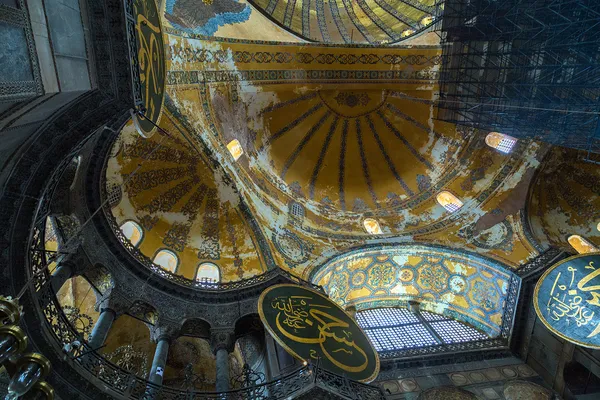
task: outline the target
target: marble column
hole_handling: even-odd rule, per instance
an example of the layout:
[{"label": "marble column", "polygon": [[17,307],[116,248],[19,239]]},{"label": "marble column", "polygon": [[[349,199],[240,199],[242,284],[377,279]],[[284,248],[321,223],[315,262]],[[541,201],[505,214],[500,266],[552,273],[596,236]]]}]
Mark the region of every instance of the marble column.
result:
[{"label": "marble column", "polygon": [[219,348],[216,353],[216,392],[224,392],[230,390],[229,357],[229,352],[224,348]]},{"label": "marble column", "polygon": [[116,312],[108,308],[104,308],[101,312],[98,319],[94,325],[90,336],[88,342],[89,346],[94,350],[100,347],[104,344],[109,332],[116,317]]},{"label": "marble column", "polygon": [[216,392],[224,392],[230,390],[229,361],[229,353],[233,351],[235,341],[235,337],[233,328],[223,328],[219,329],[215,329],[211,331],[211,346],[216,358]]},{"label": "marble column", "polygon": [[169,340],[165,337],[161,337],[158,341],[154,356],[152,365],[150,375],[148,380],[152,383],[158,385],[162,385],[164,372],[166,365],[168,355],[169,347]]},{"label": "marble column", "polygon": [[280,375],[279,366],[274,340],[269,333],[265,331],[265,344],[266,358],[268,369],[269,374],[268,376],[269,380],[273,380]]},{"label": "marble column", "polygon": [[55,270],[51,276],[50,279],[51,286],[55,293],[59,291],[66,281],[74,275],[71,267],[67,264],[60,264]]}]

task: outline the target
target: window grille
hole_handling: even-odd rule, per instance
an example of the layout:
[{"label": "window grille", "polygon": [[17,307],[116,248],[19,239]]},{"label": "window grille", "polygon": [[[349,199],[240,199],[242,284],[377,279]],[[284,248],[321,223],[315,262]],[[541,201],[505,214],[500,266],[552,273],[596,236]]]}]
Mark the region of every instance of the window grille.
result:
[{"label": "window grille", "polygon": [[465,324],[445,316],[425,311],[419,311],[413,312],[404,308],[379,308],[360,311],[356,315],[356,321],[371,340],[376,350],[381,352],[456,343],[463,343],[488,339],[488,336]]}]

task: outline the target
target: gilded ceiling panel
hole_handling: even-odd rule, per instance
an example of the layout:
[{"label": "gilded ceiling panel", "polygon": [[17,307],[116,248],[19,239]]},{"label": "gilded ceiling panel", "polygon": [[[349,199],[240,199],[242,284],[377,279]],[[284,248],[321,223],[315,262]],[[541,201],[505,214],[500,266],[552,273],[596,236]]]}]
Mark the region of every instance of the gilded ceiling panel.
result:
[{"label": "gilded ceiling panel", "polygon": [[117,185],[122,188],[122,195],[118,203],[113,205],[112,212],[119,226],[128,221],[135,221],[144,232],[138,249],[151,260],[163,249],[171,251],[178,257],[174,273],[195,280],[197,267],[203,262],[210,262],[218,265],[222,282],[247,278],[266,271],[266,265],[258,248],[256,237],[248,224],[239,196],[233,186],[212,169],[208,160],[187,142],[169,116],[162,119],[161,125],[170,135],[159,132],[149,139],[143,138],[137,134],[130,124],[125,127],[113,148],[113,153],[108,162],[106,175],[107,187]]},{"label": "gilded ceiling panel", "polygon": [[302,38],[313,41],[327,43],[393,43],[412,36],[430,26],[442,11],[435,6],[435,0],[252,0],[248,1],[275,23]]},{"label": "gilded ceiling panel", "polygon": [[416,245],[405,246],[387,247],[354,251],[336,258],[313,273],[311,280],[315,283],[322,285],[331,298],[343,307],[354,306],[359,310],[371,308],[397,306],[407,306],[409,301],[419,302],[421,309],[448,316],[468,323],[494,338],[502,333],[503,323],[507,319],[511,321],[514,304],[520,283],[514,275],[498,264],[474,255],[446,249]]}]

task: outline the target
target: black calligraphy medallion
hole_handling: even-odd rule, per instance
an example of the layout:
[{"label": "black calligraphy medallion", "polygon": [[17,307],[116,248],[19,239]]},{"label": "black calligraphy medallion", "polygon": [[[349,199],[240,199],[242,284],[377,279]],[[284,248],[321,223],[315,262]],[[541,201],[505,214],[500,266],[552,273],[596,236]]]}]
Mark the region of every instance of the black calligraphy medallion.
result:
[{"label": "black calligraphy medallion", "polygon": [[558,336],[570,342],[586,347],[600,349],[600,253],[574,256],[561,261],[546,271],[539,280],[534,290],[534,304],[537,315],[548,329]]},{"label": "black calligraphy medallion", "polygon": [[135,21],[135,34],[137,45],[137,53],[133,56],[137,58],[137,63],[139,70],[139,79],[141,86],[141,99],[145,110],[144,114],[146,118],[139,118],[139,125],[145,136],[149,137],[155,130],[154,124],[158,124],[161,117],[165,91],[166,73],[166,64],[161,25],[158,9],[154,0],[133,0],[133,17]]},{"label": "black calligraphy medallion", "polygon": [[328,298],[317,292],[297,285],[284,284],[272,286],[260,295],[258,307],[261,319],[266,328],[276,341],[292,355],[303,361],[309,360],[330,371],[357,381],[369,382],[376,378],[379,371],[379,358],[369,340],[353,319],[342,309]]}]

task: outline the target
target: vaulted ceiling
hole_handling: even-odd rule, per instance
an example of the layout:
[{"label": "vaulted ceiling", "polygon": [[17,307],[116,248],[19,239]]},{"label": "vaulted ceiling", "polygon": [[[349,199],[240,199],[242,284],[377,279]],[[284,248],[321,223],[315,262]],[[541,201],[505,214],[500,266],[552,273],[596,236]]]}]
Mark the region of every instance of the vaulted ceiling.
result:
[{"label": "vaulted ceiling", "polygon": [[435,0],[297,0],[249,0],[250,3],[276,23],[303,38],[319,42],[330,43],[390,43],[397,42],[414,34],[431,25],[435,18],[440,12],[435,5]]}]

